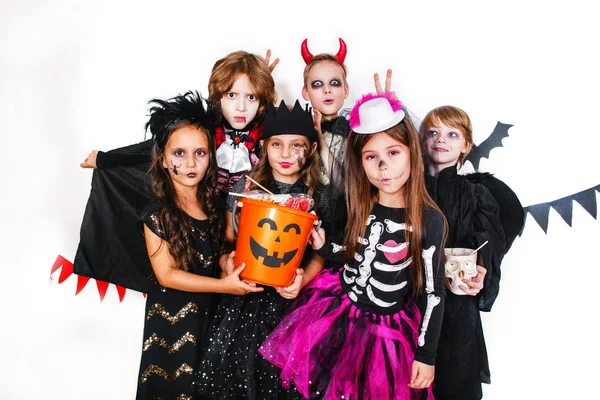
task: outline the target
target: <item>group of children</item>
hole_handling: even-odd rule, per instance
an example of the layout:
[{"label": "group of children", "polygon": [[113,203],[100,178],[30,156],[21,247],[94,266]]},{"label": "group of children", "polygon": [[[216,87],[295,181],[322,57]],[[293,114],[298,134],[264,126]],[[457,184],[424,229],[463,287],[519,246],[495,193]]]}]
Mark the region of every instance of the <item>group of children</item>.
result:
[{"label": "group of children", "polygon": [[[300,50],[306,64],[302,97],[311,103],[312,110],[299,104],[273,106],[277,97],[269,60],[246,52],[233,52],[215,63],[209,80],[207,101],[194,91],[166,100],[152,99],[148,124],[151,140],[107,153],[93,151],[81,166],[96,168],[93,184],[112,168],[147,170],[147,175],[133,174],[119,190],[118,211],[85,212],[81,242],[91,243],[89,229],[103,214],[107,219],[139,214],[140,241],[128,241],[121,250],[133,260],[128,267],[80,245],[74,269],[129,287],[148,287],[137,399],[306,399],[481,399],[481,382],[490,382],[479,310],[489,311],[498,292],[500,261],[513,240],[504,233],[501,218],[501,206],[483,184],[493,176],[473,180],[456,173],[472,143],[469,117],[459,108],[443,106],[428,113],[417,131],[405,107],[390,90],[391,73],[383,90],[376,76],[376,92],[358,99],[348,118],[339,114],[349,93],[345,60],[346,46],[342,39],[337,54],[310,54],[306,40]],[[312,231],[307,252],[291,286],[274,288],[245,281],[239,277],[245,266],[235,269],[233,220],[237,199],[228,195],[264,187],[276,194],[305,193],[315,199],[315,211],[322,223]],[[479,252],[478,276],[463,284],[467,297],[445,292],[444,247],[476,248],[487,240],[487,246]],[[132,256],[140,246],[145,246],[145,260]],[[108,273],[126,268],[131,274]]]}]

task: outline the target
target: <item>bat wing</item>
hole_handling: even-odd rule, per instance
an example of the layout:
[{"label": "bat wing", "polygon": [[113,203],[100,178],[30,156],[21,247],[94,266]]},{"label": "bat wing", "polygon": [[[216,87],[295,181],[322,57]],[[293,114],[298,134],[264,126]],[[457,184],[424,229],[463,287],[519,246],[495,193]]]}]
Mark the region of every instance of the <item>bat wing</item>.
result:
[{"label": "bat wing", "polygon": [[486,139],[478,146],[474,144],[469,154],[467,155],[466,160],[471,162],[476,170],[478,170],[481,158],[489,158],[489,155],[492,149],[502,147],[502,139],[503,139],[509,136],[508,131],[513,125],[508,124],[504,124],[498,121],[498,122],[490,136]]},{"label": "bat wing", "polygon": [[525,212],[517,196],[511,188],[502,181],[498,179],[491,174],[487,173],[475,173],[464,175],[470,182],[483,184],[489,191],[495,199],[499,206],[500,215],[500,219],[505,235],[505,241],[506,251],[509,250],[514,240],[522,231],[525,221]]}]

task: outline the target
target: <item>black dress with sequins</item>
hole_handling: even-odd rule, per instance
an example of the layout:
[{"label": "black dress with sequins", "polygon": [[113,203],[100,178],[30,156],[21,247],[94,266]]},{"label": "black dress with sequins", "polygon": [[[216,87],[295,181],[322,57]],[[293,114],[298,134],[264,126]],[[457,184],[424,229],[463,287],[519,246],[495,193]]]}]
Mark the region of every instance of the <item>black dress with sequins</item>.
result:
[{"label": "black dress with sequins", "polygon": [[[194,293],[165,288],[160,290],[149,292],[146,303],[142,353],[136,400],[165,399],[201,399],[192,393],[192,382],[199,355],[206,346],[208,329],[220,297],[213,293]],[[189,268],[189,272],[204,276],[217,277],[220,270],[218,266],[218,247],[210,235],[208,220],[196,220],[190,217],[189,222],[192,228],[192,247],[195,253],[197,262]],[[165,237],[157,218],[157,207],[154,206],[144,213],[143,222],[151,230],[160,237]]]},{"label": "black dress with sequins", "polygon": [[[284,299],[273,288],[265,286],[263,292],[249,294],[242,296],[225,295],[219,305],[210,331],[207,349],[197,369],[195,385],[198,393],[210,399],[302,399],[303,397],[293,389],[289,390],[283,389],[279,377],[281,370],[264,359],[257,351],[267,336],[279,323],[292,301]],[[307,187],[300,181],[290,184],[273,181],[267,188],[274,193],[307,193]],[[316,214],[323,220],[323,226],[327,227],[332,218],[331,198],[326,195],[318,197]],[[240,193],[243,189],[245,178],[234,186],[234,192]],[[318,189],[321,194],[328,192],[328,187],[323,185]],[[228,209],[231,210],[236,199],[228,199]],[[305,262],[312,250],[308,247],[304,257]]]}]

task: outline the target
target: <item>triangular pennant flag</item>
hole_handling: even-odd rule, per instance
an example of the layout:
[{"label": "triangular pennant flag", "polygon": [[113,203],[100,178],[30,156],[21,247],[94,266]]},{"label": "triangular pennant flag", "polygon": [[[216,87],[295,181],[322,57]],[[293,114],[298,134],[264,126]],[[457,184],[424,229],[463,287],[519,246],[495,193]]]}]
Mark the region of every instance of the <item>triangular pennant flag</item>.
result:
[{"label": "triangular pennant flag", "polygon": [[573,205],[572,200],[573,202],[572,196],[569,196],[549,203],[552,208],[554,208],[567,224],[571,227],[572,225],[572,217]]},{"label": "triangular pennant flag", "polygon": [[550,205],[547,203],[541,203],[543,204],[538,204],[523,208],[525,211],[530,213],[538,224],[543,230],[546,234],[547,233],[549,214]]},{"label": "triangular pennant flag", "polygon": [[98,292],[100,296],[101,301],[103,301],[104,298],[108,288],[109,284],[108,282],[100,281],[96,280],[96,284],[98,289]]},{"label": "triangular pennant flag", "polygon": [[[568,225],[572,227],[573,200],[578,203],[595,219],[597,219],[597,210],[596,191],[600,192],[600,185],[593,187],[548,203],[541,203],[524,207],[525,214],[530,213],[546,234],[547,233],[549,214],[549,207],[554,208]],[[520,236],[523,231],[521,231]]]},{"label": "triangular pennant flag", "polygon": [[[58,255],[51,269],[50,276],[50,280],[54,283],[56,283],[56,276],[58,273],[58,283],[63,283],[69,276],[74,275],[77,277],[76,294],[77,296],[85,287],[91,278],[73,273],[73,263],[66,259],[60,255]],[[96,280],[96,284],[101,301],[103,301],[109,286],[109,282]],[[127,288],[117,285],[115,285],[121,303],[123,301],[126,293]],[[146,297],[146,293],[142,293],[144,297]]]},{"label": "triangular pennant flag", "polygon": [[75,296],[76,294],[77,296],[86,285],[90,279],[89,277],[85,277],[83,276],[77,275],[77,284]]},{"label": "triangular pennant flag", "polygon": [[58,282],[59,284],[65,281],[69,276],[73,274],[73,264],[60,255],[58,255],[51,269],[50,275],[51,275],[60,268],[62,267],[60,273]]},{"label": "triangular pennant flag", "polygon": [[123,300],[126,292],[126,288],[123,287],[118,285],[115,285],[115,286],[117,290],[120,301],[121,303]]},{"label": "triangular pennant flag", "polygon": [[573,195],[573,199],[579,203],[595,220],[597,217],[597,211],[596,194],[595,192],[600,185],[599,186],[577,193]]}]

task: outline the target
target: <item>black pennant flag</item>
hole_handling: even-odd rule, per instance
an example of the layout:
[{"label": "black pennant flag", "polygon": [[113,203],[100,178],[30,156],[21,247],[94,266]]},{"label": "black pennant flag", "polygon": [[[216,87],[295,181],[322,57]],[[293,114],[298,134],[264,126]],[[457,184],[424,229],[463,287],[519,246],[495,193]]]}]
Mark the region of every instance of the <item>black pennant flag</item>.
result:
[{"label": "black pennant flag", "polygon": [[588,189],[588,191],[581,192],[573,195],[574,200],[578,202],[586,211],[596,219],[597,215],[597,209],[596,198],[594,190],[600,192],[600,185],[597,185],[596,187]]},{"label": "black pennant flag", "polygon": [[[526,219],[529,213],[547,235],[550,208],[554,209],[571,228],[572,225],[573,201],[579,203],[595,220],[597,217],[597,212],[596,191],[600,192],[600,185],[596,186],[574,194],[550,202],[531,205],[523,208]],[[465,160],[470,161],[477,172],[481,158],[488,158],[492,149],[502,147],[502,140],[509,136],[508,130],[514,125],[509,124],[505,124],[498,121],[492,133],[478,146],[473,144],[472,148]],[[524,224],[519,236],[523,233],[525,224]]]},{"label": "black pennant flag", "polygon": [[530,214],[542,229],[547,233],[550,208],[553,208],[563,219],[569,226],[572,226],[573,200],[579,203],[595,220],[597,217],[597,212],[596,191],[600,192],[600,185],[585,190],[550,202],[537,204],[524,207],[525,215]]},{"label": "black pennant flag", "polygon": [[531,214],[540,227],[547,233],[549,212],[550,206],[548,203],[542,203],[523,208],[525,212],[526,218],[528,214]]},{"label": "black pennant flag", "polygon": [[554,208],[567,224],[571,227],[572,225],[573,200],[573,199],[571,196],[553,201],[550,204],[551,207]]}]

